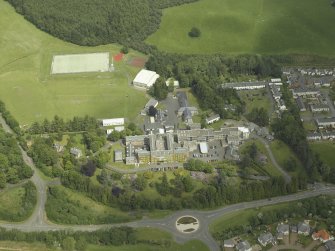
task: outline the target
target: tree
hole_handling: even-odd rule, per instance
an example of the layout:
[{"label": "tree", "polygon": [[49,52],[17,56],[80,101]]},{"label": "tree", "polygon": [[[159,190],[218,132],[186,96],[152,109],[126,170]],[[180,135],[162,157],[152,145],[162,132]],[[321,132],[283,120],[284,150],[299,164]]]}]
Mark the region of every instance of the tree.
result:
[{"label": "tree", "polygon": [[127,46],[123,46],[121,49],[121,53],[126,54],[130,53],[129,52],[129,48]]},{"label": "tree", "polygon": [[96,170],[96,164],[91,160],[88,161],[88,162],[81,167],[81,172],[85,175],[91,177],[93,176]]},{"label": "tree", "polygon": [[87,241],[84,239],[86,238],[80,237],[76,242],[75,246],[76,250],[81,251],[85,251],[87,248]]},{"label": "tree", "polygon": [[166,173],[163,173],[162,179],[161,183],[156,183],[156,188],[159,193],[163,196],[169,195],[167,194],[170,192],[170,188],[169,183],[167,178]]},{"label": "tree", "polygon": [[72,237],[67,237],[63,240],[62,245],[63,250],[68,251],[73,251],[75,247],[75,239]]},{"label": "tree", "polygon": [[201,33],[199,29],[200,28],[195,27],[191,27],[193,28],[189,31],[188,35],[193,38],[200,37]]},{"label": "tree", "polygon": [[107,171],[104,169],[103,168],[100,174],[100,175],[97,176],[97,178],[100,184],[101,183],[103,185],[107,185],[108,181],[108,178]]},{"label": "tree", "polygon": [[0,172],[0,189],[2,189],[6,187],[6,175],[2,172]]},{"label": "tree", "polygon": [[155,83],[149,90],[149,94],[159,100],[165,100],[168,94],[168,87],[166,85],[165,80],[161,77],[157,79]]},{"label": "tree", "polygon": [[148,183],[146,178],[142,175],[139,175],[133,182],[132,187],[133,185],[134,189],[139,190],[137,191],[142,191],[146,188],[147,184]]},{"label": "tree", "polygon": [[148,111],[148,115],[152,117],[155,117],[158,111],[157,110],[154,106],[150,106]]}]

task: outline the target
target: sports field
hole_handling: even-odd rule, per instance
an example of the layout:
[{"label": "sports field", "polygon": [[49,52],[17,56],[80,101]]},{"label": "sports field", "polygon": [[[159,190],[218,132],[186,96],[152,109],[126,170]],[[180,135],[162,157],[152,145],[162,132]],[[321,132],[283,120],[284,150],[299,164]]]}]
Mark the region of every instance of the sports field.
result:
[{"label": "sports field", "polygon": [[64,118],[71,118],[75,115],[79,116],[90,115],[98,118],[111,117],[124,117],[135,118],[146,102],[145,93],[132,88],[129,84],[141,68],[130,66],[131,61],[145,56],[131,50],[129,54],[125,55],[121,61],[115,63],[116,72],[72,74],[62,74],[50,75],[52,60],[54,55],[77,54],[109,52],[111,57],[119,53],[121,46],[113,45],[108,45],[96,47],[82,47],[61,41],[39,30],[21,16],[4,0],[0,0],[0,29],[1,33],[0,46],[0,100],[3,100],[8,108],[19,121],[21,125],[30,124],[34,121],[40,121],[46,118],[50,119],[56,114]]},{"label": "sports field", "polygon": [[[155,45],[160,49],[170,52],[187,53],[216,53],[220,52],[228,54],[256,53],[263,54],[282,54],[289,53],[316,54],[326,56],[335,56],[335,8],[331,6],[331,0],[248,0],[200,0],[194,3],[170,8],[163,11],[163,17],[159,30],[147,39],[147,43]],[[200,38],[189,38],[188,33],[193,26],[200,28],[201,34]]]},{"label": "sports field", "polygon": [[88,54],[57,55],[53,56],[53,59],[51,69],[51,73],[54,74],[79,73],[90,72],[108,72],[110,67],[109,66],[109,53],[86,53]]}]

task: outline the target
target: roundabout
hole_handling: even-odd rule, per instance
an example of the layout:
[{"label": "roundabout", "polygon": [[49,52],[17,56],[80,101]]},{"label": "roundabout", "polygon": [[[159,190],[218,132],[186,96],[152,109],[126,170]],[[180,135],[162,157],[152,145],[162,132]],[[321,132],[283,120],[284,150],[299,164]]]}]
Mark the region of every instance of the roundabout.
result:
[{"label": "roundabout", "polygon": [[192,216],[188,215],[184,216],[183,216],[177,219],[176,223],[176,227],[179,232],[186,234],[188,234],[196,232],[199,228],[200,227],[199,220],[196,218]]}]

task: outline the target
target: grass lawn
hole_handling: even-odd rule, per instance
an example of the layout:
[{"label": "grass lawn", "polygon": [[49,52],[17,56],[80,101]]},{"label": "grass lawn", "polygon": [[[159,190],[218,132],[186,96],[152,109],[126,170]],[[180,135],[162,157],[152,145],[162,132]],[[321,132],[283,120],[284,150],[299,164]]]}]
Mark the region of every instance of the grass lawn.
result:
[{"label": "grass lawn", "polygon": [[24,205],[22,205],[22,201],[25,195],[25,190],[23,187],[19,186],[19,187],[10,188],[0,191],[0,220],[7,221],[18,221],[18,219],[24,219],[28,218],[31,212],[27,212],[29,213],[29,215],[26,215],[27,213],[24,207]]},{"label": "grass lawn", "polygon": [[51,119],[55,114],[67,119],[76,116],[90,115],[97,118],[120,117],[127,117],[134,120],[146,101],[145,92],[132,88],[129,83],[140,69],[130,66],[127,62],[134,57],[145,57],[141,54],[132,51],[120,62],[115,62],[116,71],[112,73],[95,73],[60,75],[50,75],[52,56],[56,54],[67,54],[101,52],[110,52],[111,56],[119,52],[121,47],[117,45],[108,45],[96,47],[83,47],[64,42],[49,35],[39,30],[21,16],[4,0],[0,0],[0,28],[1,32],[0,61],[0,99],[5,102],[10,112],[17,118],[21,125],[30,124],[35,121],[40,121],[46,118]]},{"label": "grass lawn", "polygon": [[47,251],[56,250],[47,248],[45,244],[41,243],[36,243],[38,242],[32,243],[21,242],[7,241],[0,241],[0,250],[5,251]]},{"label": "grass lawn", "polygon": [[281,204],[280,204],[269,206],[259,208],[249,209],[244,210],[230,213],[221,217],[216,220],[210,225],[209,229],[212,234],[217,232],[221,232],[227,229],[232,227],[244,225],[248,225],[249,220],[250,218],[255,216],[261,212],[262,213],[275,210],[275,209],[289,207],[291,203],[283,203]]},{"label": "grass lawn", "polygon": [[320,142],[314,142],[310,143],[310,145],[313,151],[320,154],[321,160],[331,167],[334,167],[335,165],[335,142],[327,141],[324,141]]},{"label": "grass lawn", "polygon": [[240,90],[239,95],[241,98],[246,104],[245,108],[246,108],[245,114],[246,113],[247,114],[251,112],[254,108],[263,108],[267,111],[270,109],[271,105],[272,105],[268,95],[266,89],[261,89],[263,90],[255,90],[241,91]]},{"label": "grass lawn", "polygon": [[271,160],[267,151],[264,145],[258,140],[251,140],[247,142],[241,147],[241,152],[245,151],[243,150],[245,149],[252,144],[255,143],[260,153],[266,155],[267,159],[267,163],[261,168],[265,171],[264,172],[271,176],[281,176],[281,174],[272,164]]},{"label": "grass lawn", "polygon": [[285,168],[285,162],[291,158],[292,158],[296,161],[297,165],[296,172],[303,170],[303,169],[302,165],[300,161],[288,146],[283,142],[278,140],[275,140],[270,143],[270,147],[276,160],[281,167]]},{"label": "grass lawn", "polygon": [[[194,3],[165,9],[159,30],[147,39],[147,43],[155,45],[161,50],[180,53],[211,53],[242,54],[246,53],[273,54],[287,54],[291,53],[324,55],[325,56],[335,56],[335,26],[329,25],[335,22],[335,11],[328,0],[315,1],[311,0],[284,0],[280,1],[272,0],[253,0],[249,1],[237,0],[201,0]],[[192,27],[198,27],[201,32],[200,38],[189,38],[188,33]]]}]

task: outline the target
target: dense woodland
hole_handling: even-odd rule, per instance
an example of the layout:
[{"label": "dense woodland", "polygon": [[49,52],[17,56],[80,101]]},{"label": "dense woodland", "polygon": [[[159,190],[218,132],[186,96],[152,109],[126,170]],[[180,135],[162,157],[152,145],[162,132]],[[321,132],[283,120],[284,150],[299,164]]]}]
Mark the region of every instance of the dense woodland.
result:
[{"label": "dense woodland", "polygon": [[281,75],[281,69],[271,57],[253,56],[244,56],[230,57],[221,55],[207,56],[191,56],[154,52],[150,57],[146,65],[148,69],[156,71],[164,78],[175,77],[180,83],[180,87],[191,87],[200,104],[201,108],[205,110],[211,109],[219,114],[223,118],[234,118],[244,112],[245,105],[238,95],[236,91],[231,89],[224,89],[221,87],[223,83],[234,81],[242,77],[247,79],[256,77],[260,79],[265,77],[272,76],[276,77]]},{"label": "dense woodland", "polygon": [[161,9],[172,6],[195,1],[197,0],[144,0],[140,1],[136,0],[78,0],[74,1],[60,0],[55,1],[51,0],[6,0],[15,7],[16,11],[22,15],[42,30],[47,32],[54,36],[66,41],[81,45],[98,45],[112,43],[118,43],[131,46],[141,50],[147,51],[151,48],[143,43],[146,37],[156,31],[159,26],[162,14]]},{"label": "dense woodland", "polygon": [[4,188],[6,185],[6,183],[15,184],[25,179],[29,178],[33,175],[33,171],[29,166],[25,164],[22,158],[21,152],[16,140],[11,134],[5,133],[3,129],[0,126],[0,184],[0,188]]}]

